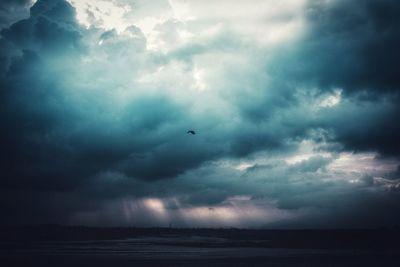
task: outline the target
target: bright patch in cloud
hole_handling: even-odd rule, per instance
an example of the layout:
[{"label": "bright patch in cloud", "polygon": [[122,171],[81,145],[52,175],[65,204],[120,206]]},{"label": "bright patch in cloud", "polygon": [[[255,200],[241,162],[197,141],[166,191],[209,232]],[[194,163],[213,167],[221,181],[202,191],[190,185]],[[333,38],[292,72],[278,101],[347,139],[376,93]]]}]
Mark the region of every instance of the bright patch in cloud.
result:
[{"label": "bright patch in cloud", "polygon": [[120,4],[115,0],[111,1],[99,0],[68,0],[75,8],[77,15],[77,20],[82,24],[88,27],[92,26],[106,30],[110,30],[114,29],[118,32],[121,32],[131,25],[125,20],[124,16],[129,12],[130,12],[132,7],[129,5],[124,4]]},{"label": "bright patch in cloud", "polygon": [[320,103],[319,102],[319,107],[326,108],[332,107],[337,105],[339,104],[341,100],[342,90],[340,89],[336,89],[333,94],[326,97],[322,99]]},{"label": "bright patch in cloud", "polygon": [[394,159],[379,159],[377,153],[356,153],[343,152],[345,153],[340,153],[339,157],[329,165],[329,169],[333,171],[343,172],[347,172],[349,173],[353,172],[360,173],[367,173],[377,175],[386,173],[395,172],[398,167],[398,161]]}]

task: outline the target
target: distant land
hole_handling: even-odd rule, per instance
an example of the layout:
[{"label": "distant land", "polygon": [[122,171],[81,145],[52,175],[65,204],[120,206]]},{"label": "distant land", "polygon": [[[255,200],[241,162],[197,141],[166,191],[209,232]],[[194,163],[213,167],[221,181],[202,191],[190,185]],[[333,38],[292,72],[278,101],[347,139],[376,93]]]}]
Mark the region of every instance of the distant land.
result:
[{"label": "distant land", "polygon": [[134,227],[99,227],[77,226],[49,225],[39,225],[37,226],[12,226],[0,228],[0,239],[3,241],[38,241],[109,240],[133,238],[154,237],[176,238],[181,237],[197,236],[219,238],[228,241],[216,244],[212,243],[196,244],[206,246],[247,246],[283,248],[320,248],[324,249],[337,248],[373,248],[377,249],[394,248],[400,248],[400,228],[368,229],[323,229],[285,230],[255,229],[223,228],[179,228],[157,227],[142,228]]},{"label": "distant land", "polygon": [[224,228],[171,228],[101,227],[46,225],[37,226],[12,226],[0,228],[0,266],[7,266],[161,266],[256,266],[364,266],[397,266],[400,258],[400,228],[384,229],[277,230]]}]

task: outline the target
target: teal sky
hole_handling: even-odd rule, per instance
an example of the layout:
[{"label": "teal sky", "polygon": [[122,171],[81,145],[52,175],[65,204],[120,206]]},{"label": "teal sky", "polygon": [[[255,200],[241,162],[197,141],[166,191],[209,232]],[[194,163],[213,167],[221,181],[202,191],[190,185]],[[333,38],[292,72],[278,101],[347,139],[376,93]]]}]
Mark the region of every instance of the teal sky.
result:
[{"label": "teal sky", "polygon": [[[393,0],[346,1],[342,0],[270,0],[224,1],[166,0],[67,0],[7,0],[0,3],[0,131],[1,156],[0,201],[3,214],[1,224],[51,223],[118,226],[241,227],[272,228],[342,228],[394,226],[400,224],[400,163],[399,90],[400,4]],[[195,130],[195,135],[187,134],[187,130]]]}]

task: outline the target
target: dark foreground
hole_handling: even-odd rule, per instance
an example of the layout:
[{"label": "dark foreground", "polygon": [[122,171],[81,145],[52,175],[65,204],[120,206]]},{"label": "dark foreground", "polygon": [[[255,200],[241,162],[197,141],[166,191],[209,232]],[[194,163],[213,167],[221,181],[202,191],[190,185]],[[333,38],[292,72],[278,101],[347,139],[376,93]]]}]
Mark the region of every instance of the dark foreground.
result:
[{"label": "dark foreground", "polygon": [[202,266],[325,266],[400,266],[400,231],[395,229],[387,230],[263,230],[217,229],[127,228],[101,228],[46,226],[38,227],[9,227],[0,229],[0,266],[189,266],[193,267]]}]

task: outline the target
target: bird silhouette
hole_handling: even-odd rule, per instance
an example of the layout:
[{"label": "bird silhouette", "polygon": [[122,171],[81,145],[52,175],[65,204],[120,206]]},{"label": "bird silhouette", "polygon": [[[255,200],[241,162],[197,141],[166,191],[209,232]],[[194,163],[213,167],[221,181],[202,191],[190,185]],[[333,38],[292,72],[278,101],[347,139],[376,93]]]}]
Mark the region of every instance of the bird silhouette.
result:
[{"label": "bird silhouette", "polygon": [[197,133],[193,130],[189,130],[188,129],[187,134],[191,134],[194,135]]}]

